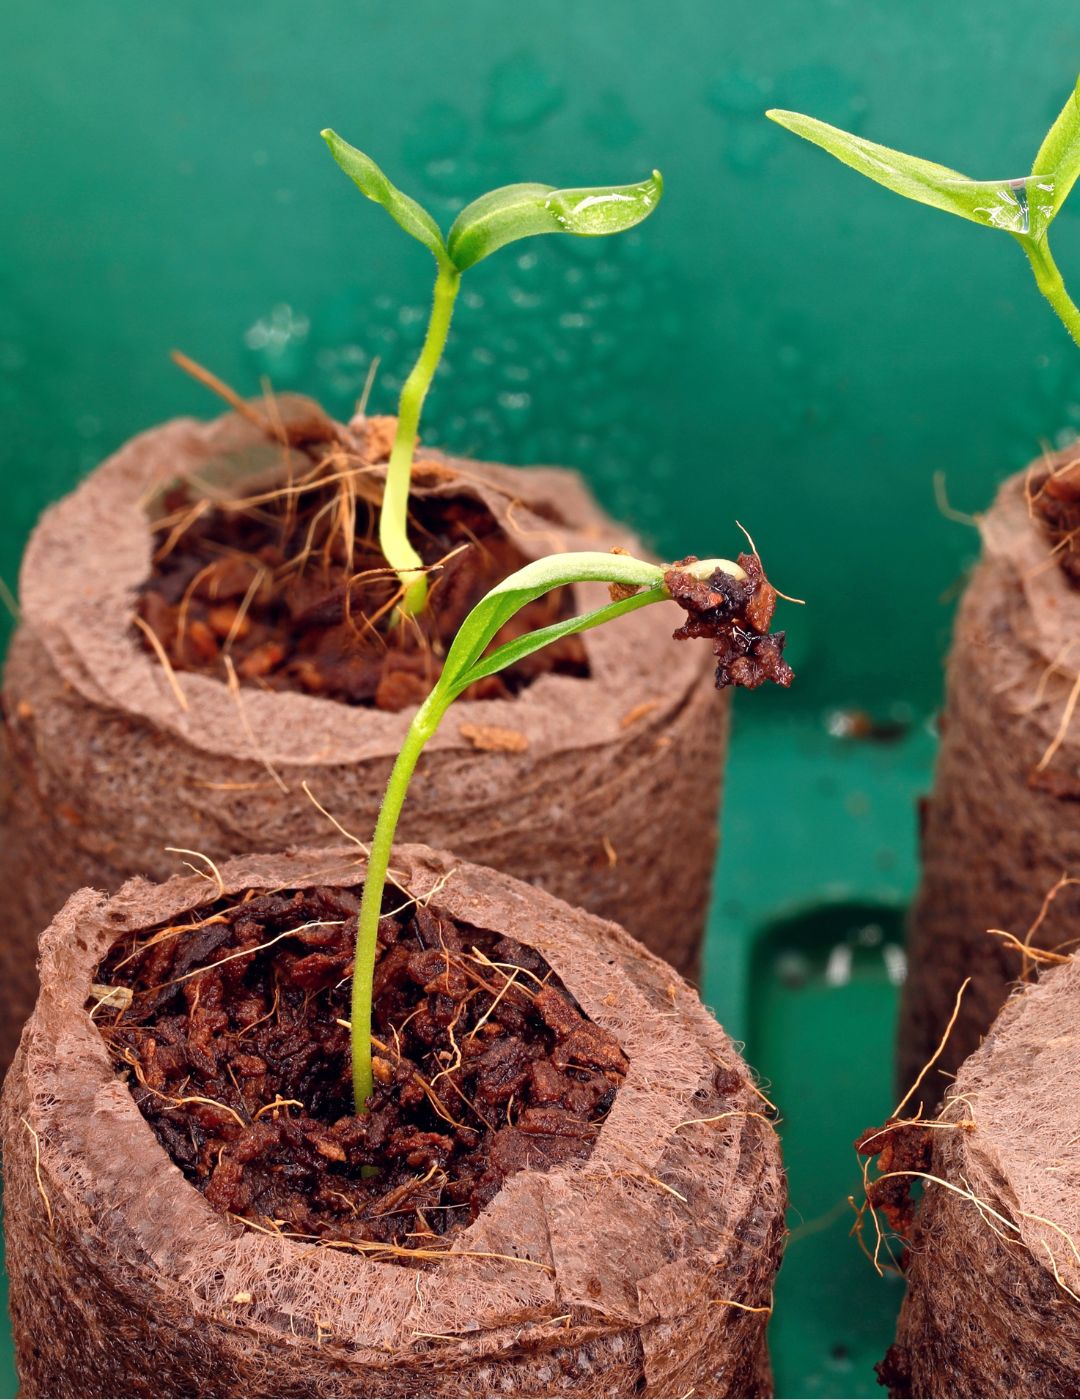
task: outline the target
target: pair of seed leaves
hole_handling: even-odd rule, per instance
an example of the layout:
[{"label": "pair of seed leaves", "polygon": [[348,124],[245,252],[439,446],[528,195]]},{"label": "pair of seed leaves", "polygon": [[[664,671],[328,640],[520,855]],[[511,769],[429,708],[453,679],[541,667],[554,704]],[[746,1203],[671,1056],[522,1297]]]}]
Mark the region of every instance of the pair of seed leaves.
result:
[{"label": "pair of seed leaves", "polygon": [[[471,611],[459,629],[448,652],[435,692],[440,708],[453,701],[473,683],[501,671],[562,638],[594,628],[628,612],[668,598],[663,567],[622,554],[587,551],[559,553],[529,563],[494,587]],[[619,585],[627,592],[602,607],[524,634],[490,652],[486,651],[503,625],[527,604],[556,588],[591,581]],[[693,566],[695,572],[711,572],[718,566],[738,575],[738,566],[726,560],[712,560]]]},{"label": "pair of seed leaves", "polygon": [[567,233],[582,236],[601,236],[621,232],[643,221],[654,211],[662,196],[663,182],[659,171],[637,184],[594,188],[562,189],[535,183],[512,184],[487,193],[465,207],[455,220],[445,240],[435,220],[420,204],[396,188],[375,162],[328,128],[321,133],[339,166],[368,198],[384,207],[402,229],[427,247],[441,268],[462,272],[505,245],[524,238],[549,233]]},{"label": "pair of seed leaves", "polygon": [[1030,175],[1013,180],[975,181],[956,171],[864,139],[810,117],[789,111],[769,110],[767,116],[878,183],[910,199],[936,207],[982,225],[1001,229],[1014,235],[1021,244],[1040,244],[1080,174],[1080,79],[1038,150]]}]

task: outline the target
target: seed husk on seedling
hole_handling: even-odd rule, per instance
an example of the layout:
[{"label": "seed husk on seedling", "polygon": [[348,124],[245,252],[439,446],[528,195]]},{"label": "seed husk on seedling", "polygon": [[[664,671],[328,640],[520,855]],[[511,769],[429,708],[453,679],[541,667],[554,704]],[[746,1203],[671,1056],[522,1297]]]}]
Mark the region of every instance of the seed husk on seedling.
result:
[{"label": "seed husk on seedling", "polygon": [[[765,578],[757,555],[741,554],[737,563],[726,559],[688,560],[673,566],[656,565],[619,553],[578,552],[558,554],[531,562],[492,589],[469,613],[450,646],[440,678],[413,718],[389,778],[373,836],[359,914],[351,997],[351,1049],[355,1109],[361,1113],[373,1088],[371,1041],[373,984],[382,901],[398,821],[418,759],[451,704],[473,684],[567,636],[589,630],[650,604],[674,599],[687,612],[687,621],[674,635],[679,638],[708,637],[715,639],[717,686],[739,685],[751,689],[768,679],[787,687],[794,676],[783,658],[784,633],[768,633],[777,594]],[[551,590],[591,581],[606,582],[613,600],[602,607],[525,634],[487,651],[500,629],[527,604]]]},{"label": "seed husk on seedling", "polygon": [[404,591],[399,610],[408,615],[424,610],[428,590],[422,560],[408,538],[407,513],[411,472],[422,408],[445,347],[462,274],[500,248],[528,237],[551,233],[593,237],[622,232],[645,220],[655,209],[663,194],[663,180],[658,170],[643,181],[630,185],[563,189],[536,183],[513,184],[490,191],[463,208],[445,237],[428,211],[396,187],[370,158],[328,128],[321,133],[337,163],[367,198],[383,206],[398,225],[432,252],[437,269],[432,308],[422,349],[401,390],[396,433],[390,457],[379,524],[379,539],[383,555],[398,576]]},{"label": "seed husk on seedling", "polygon": [[1080,310],[1071,299],[1050,250],[1048,232],[1080,173],[1080,78],[1036,154],[1030,174],[1014,179],[977,181],[949,168],[875,143],[803,114],[773,108],[765,114],[772,120],[823,149],[876,182],[912,200],[944,210],[975,223],[1011,234],[1025,251],[1038,286],[1076,342],[1080,345]]}]

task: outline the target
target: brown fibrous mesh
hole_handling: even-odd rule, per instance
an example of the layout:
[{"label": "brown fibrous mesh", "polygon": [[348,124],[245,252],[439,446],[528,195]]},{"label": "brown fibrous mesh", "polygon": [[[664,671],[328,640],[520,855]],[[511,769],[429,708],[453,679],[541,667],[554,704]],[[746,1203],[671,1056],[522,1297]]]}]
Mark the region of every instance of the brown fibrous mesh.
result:
[{"label": "brown fibrous mesh", "polygon": [[734,1046],[677,974],[617,928],[508,878],[419,847],[395,851],[396,878],[427,909],[515,939],[544,957],[589,1018],[616,1038],[629,1060],[627,1075],[588,1160],[515,1173],[434,1268],[421,1273],[356,1253],[264,1233],[218,1215],[166,1156],[113,1067],[85,1003],[97,966],[120,934],[176,921],[226,894],[361,880],[365,870],[352,849],[245,858],[221,867],[221,881],[179,877],[158,888],[135,880],[110,900],[89,890],[74,895],[42,939],[41,995],[4,1088],[2,1112],[7,1254],[21,1384],[26,1394],[305,1395],[766,1395],[770,1386],[764,1337],[783,1232],[785,1193],[777,1140],[761,1098]]},{"label": "brown fibrous mesh", "polygon": [[902,997],[897,1082],[906,1086],[930,1056],[951,1013],[961,982],[971,977],[954,1030],[926,1088],[928,1107],[939,1099],[959,1065],[976,1048],[1025,966],[1016,943],[1069,953],[1077,946],[1080,887],[1060,881],[1080,875],[1080,728],[1073,716],[1080,670],[1080,593],[1064,574],[1040,524],[1031,514],[1028,474],[1010,477],[980,524],[983,552],[956,617],[933,792],[925,804],[921,826],[922,880],[909,925],[909,973]]},{"label": "brown fibrous mesh", "polygon": [[[134,872],[164,880],[179,867],[168,846],[203,852],[212,859],[332,839],[331,828],[304,790],[361,841],[371,833],[391,763],[401,746],[411,713],[363,710],[296,692],[276,693],[195,673],[167,673],[132,625],[138,590],[148,574],[152,549],[147,513],[166,485],[191,473],[245,481],[253,472],[280,474],[285,447],[245,418],[231,414],[208,425],[181,419],[135,438],[43,517],[28,546],[21,577],[22,624],[13,639],[5,669],[0,774],[0,875],[9,893],[7,936],[0,943],[0,1066],[6,1063],[34,996],[34,942],[68,894],[81,886],[114,890]],[[649,607],[582,636],[589,676],[545,674],[512,698],[460,701],[426,751],[402,820],[402,838],[431,840],[515,874],[623,925],[688,975],[695,972],[708,906],[728,708],[713,690],[708,646],[672,644],[673,606]],[[517,469],[425,454],[435,467],[414,481],[414,494],[424,499],[467,496],[485,507],[528,559],[556,551],[643,547],[601,512],[576,474],[552,468]],[[325,435],[326,419],[310,401],[283,396],[276,401],[282,422]],[[602,583],[574,587],[574,610],[585,611],[607,601]]]},{"label": "brown fibrous mesh", "polygon": [[893,1396],[1071,1396],[1080,1393],[1080,1099],[1080,1039],[1076,1032],[1076,1008],[1080,993],[1080,961],[1049,970],[1009,999],[979,1049],[962,1065],[933,1123],[924,1126],[926,1160],[917,1171],[922,1190],[905,1257],[907,1288],[895,1342],[878,1371]]}]

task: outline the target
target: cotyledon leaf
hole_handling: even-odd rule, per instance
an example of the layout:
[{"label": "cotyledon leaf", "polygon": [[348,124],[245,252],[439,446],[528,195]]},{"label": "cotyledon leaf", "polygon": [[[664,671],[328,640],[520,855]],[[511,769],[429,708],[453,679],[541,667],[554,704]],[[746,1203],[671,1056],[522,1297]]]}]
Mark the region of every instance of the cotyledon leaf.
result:
[{"label": "cotyledon leaf", "polygon": [[870,141],[800,113],[772,109],[766,114],[771,120],[816,145],[870,179],[907,198],[943,210],[983,226],[1000,229],[1023,238],[1041,238],[1055,211],[1051,198],[1053,182],[1036,175],[1007,180],[975,181],[952,169]]},{"label": "cotyledon leaf", "polygon": [[331,129],[326,128],[321,133],[338,165],[353,181],[365,196],[384,207],[401,228],[426,246],[441,265],[448,262],[447,251],[440,231],[434,219],[421,205],[398,189],[375,162],[362,152],[348,143]]},{"label": "cotyledon leaf", "polygon": [[652,588],[663,583],[663,570],[658,566],[626,556],[588,551],[559,554],[531,562],[497,585],[472,610],[461,625],[447,654],[438,686],[456,694],[459,684],[478,661],[503,624],[529,602],[559,586],[591,580],[614,582],[634,588]]},{"label": "cotyledon leaf", "polygon": [[614,234],[633,227],[654,212],[663,195],[663,180],[658,170],[647,179],[631,185],[569,189],[561,189],[534,183],[509,185],[487,193],[464,208],[450,229],[447,245],[451,259],[462,272],[506,244],[539,234],[564,233],[592,237]]},{"label": "cotyledon leaf", "polygon": [[576,616],[524,635],[504,644],[493,652],[473,663],[454,684],[453,690],[458,694],[476,681],[499,672],[559,640],[592,629],[627,613],[664,599],[667,595],[663,584],[659,583],[632,595],[612,602],[589,613]]}]

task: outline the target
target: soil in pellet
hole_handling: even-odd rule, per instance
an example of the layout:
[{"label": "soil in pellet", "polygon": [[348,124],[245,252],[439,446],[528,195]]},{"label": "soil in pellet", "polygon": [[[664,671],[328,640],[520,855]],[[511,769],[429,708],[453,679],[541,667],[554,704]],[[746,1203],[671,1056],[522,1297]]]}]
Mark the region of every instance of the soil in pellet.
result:
[{"label": "soil in pellet", "polygon": [[1059,566],[1073,587],[1080,587],[1080,448],[1074,459],[1051,471],[1043,469],[1032,472],[1027,481],[1027,497],[1032,517],[1039,523],[1051,545]]},{"label": "soil in pellet", "polygon": [[[378,498],[365,463],[313,449],[310,469],[234,502],[213,501],[189,480],[175,484],[156,504],[152,526],[154,550],[151,571],[138,595],[138,614],[177,671],[199,672],[227,680],[230,661],[240,684],[300,692],[393,712],[422,702],[438,677],[447,648],[468,612],[495,585],[528,561],[486,506],[468,495],[414,497],[410,504],[410,537],[426,565],[432,566],[428,608],[404,624],[395,605],[400,589],[377,545]],[[587,677],[589,666],[580,636],[560,641],[471,688],[469,699],[507,698],[544,673]],[[571,591],[559,588],[528,605],[497,634],[496,645],[574,615]],[[154,642],[137,627],[137,642],[150,650]]]},{"label": "soil in pellet", "polygon": [[89,1005],[116,1067],[165,1151],[214,1208],[265,1230],[359,1248],[369,1254],[420,1264],[471,1223],[512,1173],[588,1158],[629,1065],[616,1039],[586,1016],[541,956],[528,947],[413,904],[401,911],[401,891],[388,891],[380,925],[373,1008],[374,1092],[363,1115],[353,1113],[348,1015],[359,890],[319,887],[293,892],[254,892],[200,911],[178,925],[121,937],[102,964]]}]

